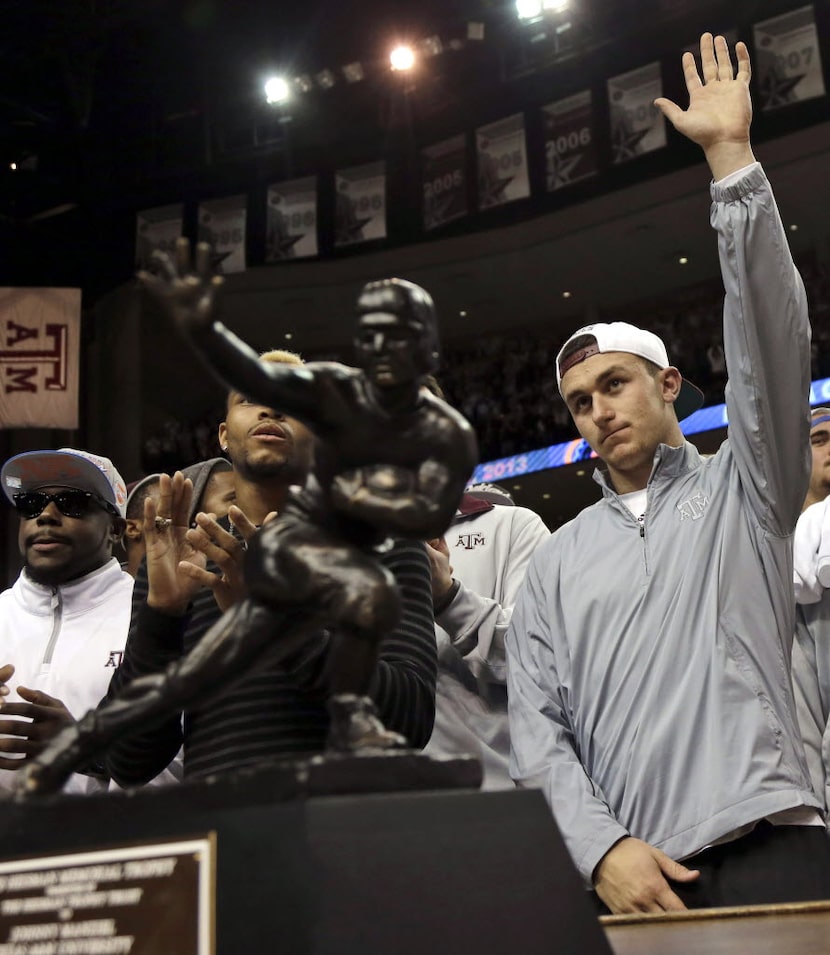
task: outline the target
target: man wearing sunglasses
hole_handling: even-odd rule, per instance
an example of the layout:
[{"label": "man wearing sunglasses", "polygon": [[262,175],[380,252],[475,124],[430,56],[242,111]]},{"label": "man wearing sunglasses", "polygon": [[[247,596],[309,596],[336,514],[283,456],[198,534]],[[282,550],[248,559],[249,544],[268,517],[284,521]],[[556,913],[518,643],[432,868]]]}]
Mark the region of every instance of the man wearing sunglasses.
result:
[{"label": "man wearing sunglasses", "polygon": [[[82,715],[102,697],[122,656],[129,625],[133,582],[113,556],[113,548],[124,530],[125,485],[110,459],[72,449],[27,452],[8,459],[0,472],[0,486],[19,516],[18,544],[24,567],[13,586],[0,594],[0,788],[13,788],[14,772],[43,749],[46,742],[75,715]],[[84,792],[100,790],[102,783],[93,776],[75,775],[66,786],[67,791]]]}]

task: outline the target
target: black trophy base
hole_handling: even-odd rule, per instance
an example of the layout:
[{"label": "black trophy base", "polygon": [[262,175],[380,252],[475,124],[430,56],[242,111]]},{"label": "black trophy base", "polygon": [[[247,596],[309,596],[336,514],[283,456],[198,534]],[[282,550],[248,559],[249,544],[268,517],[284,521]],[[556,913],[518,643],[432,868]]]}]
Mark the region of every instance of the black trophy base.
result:
[{"label": "black trophy base", "polygon": [[[544,800],[539,791],[478,792],[478,761],[433,760],[404,753],[374,757],[338,757],[276,764],[255,772],[92,797],[55,796],[27,803],[5,803],[0,814],[0,871],[5,860],[40,857],[48,867],[57,855],[209,837],[215,843],[215,881],[210,896],[215,933],[217,955],[256,955],[261,952],[284,952],[288,955],[421,955],[519,952],[523,955],[610,952],[608,945]],[[180,955],[171,918],[188,919],[186,900],[173,896],[161,909],[141,911],[130,955]],[[475,780],[469,788],[458,788],[463,778]]]}]

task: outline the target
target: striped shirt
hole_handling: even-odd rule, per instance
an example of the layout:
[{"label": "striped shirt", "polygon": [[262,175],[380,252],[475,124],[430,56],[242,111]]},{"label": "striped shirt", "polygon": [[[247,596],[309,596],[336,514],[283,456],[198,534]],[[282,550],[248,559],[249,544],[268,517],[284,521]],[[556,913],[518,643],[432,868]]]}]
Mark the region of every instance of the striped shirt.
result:
[{"label": "striped shirt", "polygon": [[[290,755],[316,753],[324,749],[329,723],[324,672],[331,636],[326,630],[310,637],[296,657],[277,663],[261,656],[252,668],[232,678],[203,703],[184,712],[173,712],[163,723],[117,740],[106,753],[106,768],[120,786],[143,784],[167,766],[184,743],[184,774],[190,778],[234,770]],[[378,558],[395,577],[401,596],[402,611],[399,626],[380,643],[371,693],[385,726],[404,735],[415,748],[422,748],[430,738],[434,716],[436,671],[437,667],[429,564],[423,544],[402,540]],[[210,589],[198,591],[185,617],[170,616],[147,606],[148,580],[144,561],[136,579],[130,630],[122,664],[114,675],[106,699],[114,698],[131,679],[160,671],[190,650],[221,615]]]}]

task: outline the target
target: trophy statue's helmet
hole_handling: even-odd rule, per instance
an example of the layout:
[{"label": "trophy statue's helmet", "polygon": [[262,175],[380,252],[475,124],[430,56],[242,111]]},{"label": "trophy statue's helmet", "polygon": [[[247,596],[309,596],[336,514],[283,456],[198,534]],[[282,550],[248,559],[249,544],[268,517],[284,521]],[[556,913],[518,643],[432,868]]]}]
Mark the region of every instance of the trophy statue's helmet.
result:
[{"label": "trophy statue's helmet", "polygon": [[440,356],[440,347],[435,306],[429,293],[421,287],[411,282],[396,278],[369,282],[363,287],[357,302],[358,322],[364,316],[375,314],[393,315],[414,333],[414,357],[419,373],[423,375],[434,373],[438,368]]}]

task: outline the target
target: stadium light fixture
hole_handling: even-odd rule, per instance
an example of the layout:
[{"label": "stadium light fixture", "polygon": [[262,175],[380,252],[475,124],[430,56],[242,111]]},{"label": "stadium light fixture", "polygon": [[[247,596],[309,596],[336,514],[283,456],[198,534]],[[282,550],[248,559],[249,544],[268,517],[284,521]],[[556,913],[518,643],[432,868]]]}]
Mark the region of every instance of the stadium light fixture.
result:
[{"label": "stadium light fixture", "polygon": [[520,21],[531,22],[538,20],[544,15],[558,15],[566,12],[570,7],[570,0],[516,0],[516,11]]},{"label": "stadium light fixture", "polygon": [[404,45],[399,45],[392,50],[390,54],[390,64],[393,71],[407,71],[412,69],[415,64],[415,54],[411,47]]},{"label": "stadium light fixture", "polygon": [[443,44],[441,38],[437,35],[433,35],[425,38],[418,43],[419,52],[423,55],[429,57],[440,55],[443,51]]},{"label": "stadium light fixture", "polygon": [[354,83],[362,81],[365,75],[362,63],[357,61],[342,66],[342,71],[345,78],[349,83]]},{"label": "stadium light fixture", "polygon": [[264,89],[267,103],[273,105],[281,104],[290,98],[290,88],[286,79],[280,76],[272,76],[267,79],[264,85]]},{"label": "stadium light fixture", "polygon": [[324,69],[316,74],[315,78],[319,87],[325,90],[332,88],[336,83],[336,77],[332,70],[328,69]]},{"label": "stadium light fixture", "polygon": [[535,20],[542,15],[543,5],[542,0],[516,0],[516,11],[520,20],[527,21]]}]

